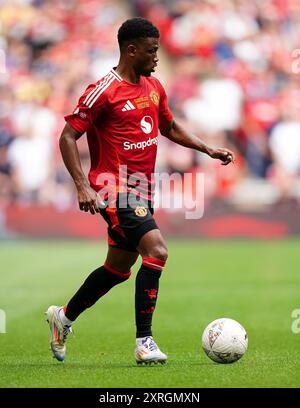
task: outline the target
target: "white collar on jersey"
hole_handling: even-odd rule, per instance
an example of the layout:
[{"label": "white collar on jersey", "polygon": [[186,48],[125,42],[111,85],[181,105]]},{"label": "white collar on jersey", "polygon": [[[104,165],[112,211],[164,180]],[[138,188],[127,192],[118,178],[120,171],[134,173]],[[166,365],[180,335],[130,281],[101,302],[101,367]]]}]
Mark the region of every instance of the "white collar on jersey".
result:
[{"label": "white collar on jersey", "polygon": [[123,81],[123,78],[115,71],[116,67],[113,67],[111,70],[111,71],[119,82]]}]

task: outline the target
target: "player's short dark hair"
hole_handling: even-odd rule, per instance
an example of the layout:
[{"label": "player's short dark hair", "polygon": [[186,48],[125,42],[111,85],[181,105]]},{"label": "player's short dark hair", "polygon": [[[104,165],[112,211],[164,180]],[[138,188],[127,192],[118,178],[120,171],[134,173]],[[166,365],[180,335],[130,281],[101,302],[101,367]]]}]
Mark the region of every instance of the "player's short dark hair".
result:
[{"label": "player's short dark hair", "polygon": [[159,30],[148,20],[140,17],[136,17],[127,20],[122,24],[118,31],[118,41],[120,48],[128,41],[142,38],[146,38],[150,37],[155,38],[159,38],[160,36]]}]

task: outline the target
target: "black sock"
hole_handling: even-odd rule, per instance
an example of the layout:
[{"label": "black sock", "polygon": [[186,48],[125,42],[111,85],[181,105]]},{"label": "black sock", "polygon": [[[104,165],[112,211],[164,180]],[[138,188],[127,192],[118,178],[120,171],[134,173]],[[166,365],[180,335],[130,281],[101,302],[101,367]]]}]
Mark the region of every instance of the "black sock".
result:
[{"label": "black sock", "polygon": [[157,298],[158,291],[159,287],[159,279],[162,272],[144,265],[142,265],[136,277],[135,307],[136,323],[136,337],[152,336],[152,319],[153,313],[155,309]]},{"label": "black sock", "polygon": [[121,272],[115,271],[110,268],[108,270],[106,265],[98,268],[90,274],[76,293],[70,300],[65,308],[65,315],[69,320],[73,321],[86,309],[90,307],[113,287],[118,284],[128,279],[130,275],[130,272],[122,274]]}]

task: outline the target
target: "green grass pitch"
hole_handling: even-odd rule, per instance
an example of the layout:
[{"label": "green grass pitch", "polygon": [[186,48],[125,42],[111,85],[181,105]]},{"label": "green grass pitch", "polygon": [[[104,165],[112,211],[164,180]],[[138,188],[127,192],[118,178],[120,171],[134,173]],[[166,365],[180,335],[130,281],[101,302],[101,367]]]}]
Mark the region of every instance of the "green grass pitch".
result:
[{"label": "green grass pitch", "polygon": [[[104,262],[106,244],[93,241],[1,242],[0,251],[1,266],[0,307],[6,314],[6,333],[0,334],[0,387],[39,387],[152,388],[157,387],[169,388],[184,387],[191,388],[214,387],[298,387],[300,383],[300,335],[292,332],[292,311],[300,308],[299,241],[171,241],[169,243],[169,259],[160,283],[160,290],[156,312],[154,316],[154,336],[161,349],[170,356],[166,366],[137,366],[133,357],[135,340],[134,317],[134,277],[140,262],[133,269],[133,275],[129,281],[115,288],[92,308],[81,315],[74,326],[75,336],[69,335],[67,355],[64,364],[53,359],[48,349],[49,330],[44,318],[44,312],[50,304],[62,304],[67,301],[89,273]],[[217,364],[208,359],[201,348],[201,333],[209,322],[220,317],[229,317],[239,321],[247,330],[249,337],[248,351],[239,362],[229,365]]]}]

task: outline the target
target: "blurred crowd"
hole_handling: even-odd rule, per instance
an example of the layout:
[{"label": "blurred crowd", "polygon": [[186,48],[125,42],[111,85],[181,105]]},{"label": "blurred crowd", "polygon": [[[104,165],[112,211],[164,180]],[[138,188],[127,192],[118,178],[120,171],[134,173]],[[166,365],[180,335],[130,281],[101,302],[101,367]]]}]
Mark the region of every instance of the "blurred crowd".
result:
[{"label": "blurred crowd", "polygon": [[[210,203],[218,199],[230,202],[256,206],[292,202],[300,206],[300,48],[300,2],[296,0],[148,0],[121,1],[105,0],[27,0],[0,1],[0,203],[7,205],[14,201],[26,205],[31,203],[52,204],[61,209],[76,205],[75,190],[62,162],[58,147],[58,139],[64,124],[63,116],[73,110],[86,85],[97,80],[117,64],[119,55],[116,34],[119,27],[126,18],[139,15],[150,19],[161,31],[160,63],[157,73],[168,93],[170,106],[176,119],[190,131],[198,135],[209,144],[231,148],[236,153],[236,164],[225,167],[201,154],[178,146],[160,137],[157,171],[185,173],[203,172],[205,176],[205,198]],[[78,143],[85,172],[89,167],[89,157],[87,144],[83,136]]]}]

